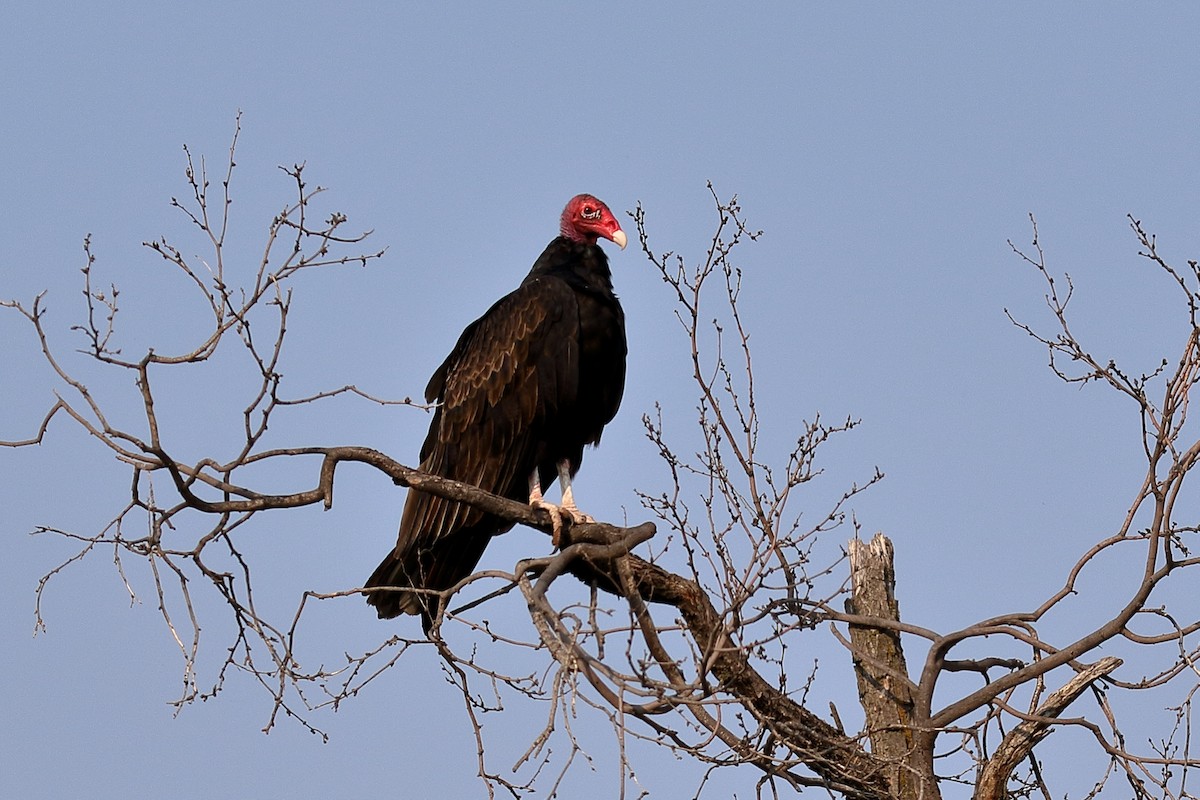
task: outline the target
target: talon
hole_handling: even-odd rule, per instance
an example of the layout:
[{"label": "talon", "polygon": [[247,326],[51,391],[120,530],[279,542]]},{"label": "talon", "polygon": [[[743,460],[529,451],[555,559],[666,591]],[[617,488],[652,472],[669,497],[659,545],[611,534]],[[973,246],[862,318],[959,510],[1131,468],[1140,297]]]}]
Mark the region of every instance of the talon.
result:
[{"label": "talon", "polygon": [[562,520],[562,512],[559,507],[544,500],[542,494],[538,474],[535,469],[529,480],[529,505],[533,508],[541,508],[546,510],[552,519],[552,544],[555,548],[559,547],[563,525]]},{"label": "talon", "polygon": [[552,544],[555,548],[559,547],[560,543],[563,526],[563,520],[562,518],[564,509],[539,498],[530,502],[531,507],[536,508],[541,508],[547,511],[551,518],[552,522]]},{"label": "talon", "polygon": [[559,507],[560,511],[570,517],[573,524],[593,524],[597,522],[595,518],[581,511],[577,507],[564,505]]},{"label": "talon", "polygon": [[573,523],[582,524],[592,524],[596,522],[596,519],[581,511],[575,504],[571,487],[568,485],[563,494],[562,503],[560,507],[561,511],[569,515]]}]

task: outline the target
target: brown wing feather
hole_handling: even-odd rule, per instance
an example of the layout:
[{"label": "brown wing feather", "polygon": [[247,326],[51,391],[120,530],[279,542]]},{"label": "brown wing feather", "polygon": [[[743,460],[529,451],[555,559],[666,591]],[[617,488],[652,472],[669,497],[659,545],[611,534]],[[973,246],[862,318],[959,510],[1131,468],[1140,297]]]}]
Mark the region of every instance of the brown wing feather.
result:
[{"label": "brown wing feather", "polygon": [[[428,400],[440,402],[421,452],[423,470],[478,486],[490,492],[521,500],[527,496],[527,481],[538,460],[537,444],[544,438],[544,424],[560,408],[575,404],[579,378],[579,307],[574,291],[559,278],[541,277],[528,280],[466,329],[448,358],[435,372],[427,389]],[[418,586],[435,590],[449,587],[473,570],[488,539],[512,526],[466,505],[410,490],[403,513],[396,547],[368,582],[368,586]],[[377,592],[367,598],[383,616],[422,611],[420,599],[411,593]]]},{"label": "brown wing feather", "polygon": [[[561,406],[573,403],[578,377],[575,340],[578,334],[577,302],[571,289],[556,279],[539,279],[525,284],[495,305],[466,333],[447,360],[438,413],[432,423],[422,469],[477,486],[490,492],[523,499],[541,422]],[[453,506],[458,510],[436,526],[402,524],[397,547],[401,551],[416,542],[434,540],[481,515],[465,506],[416,492],[406,505]]]}]

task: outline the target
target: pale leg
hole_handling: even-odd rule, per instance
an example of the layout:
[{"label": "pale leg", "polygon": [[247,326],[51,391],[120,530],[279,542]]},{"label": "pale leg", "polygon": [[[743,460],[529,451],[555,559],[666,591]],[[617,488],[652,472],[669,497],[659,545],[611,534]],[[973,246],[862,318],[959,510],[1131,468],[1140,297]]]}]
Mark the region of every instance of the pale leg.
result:
[{"label": "pale leg", "polygon": [[562,513],[559,507],[543,500],[538,471],[535,467],[529,479],[529,505],[534,508],[542,508],[548,512],[552,520],[552,543],[554,547],[558,547],[560,542],[562,529]]},{"label": "pale leg", "polygon": [[595,519],[579,510],[574,501],[570,473],[570,466],[568,461],[564,460],[557,463],[560,487],[562,491],[562,499],[561,510],[566,512],[575,523],[595,523]]}]

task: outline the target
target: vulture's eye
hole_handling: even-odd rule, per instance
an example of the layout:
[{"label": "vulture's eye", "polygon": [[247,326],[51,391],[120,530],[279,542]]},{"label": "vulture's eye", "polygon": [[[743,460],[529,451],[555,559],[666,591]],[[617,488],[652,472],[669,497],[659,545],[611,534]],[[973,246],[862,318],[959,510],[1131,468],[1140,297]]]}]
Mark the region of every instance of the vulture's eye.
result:
[{"label": "vulture's eye", "polygon": [[599,219],[601,214],[599,209],[591,206],[585,206],[582,211],[582,218],[590,220]]}]

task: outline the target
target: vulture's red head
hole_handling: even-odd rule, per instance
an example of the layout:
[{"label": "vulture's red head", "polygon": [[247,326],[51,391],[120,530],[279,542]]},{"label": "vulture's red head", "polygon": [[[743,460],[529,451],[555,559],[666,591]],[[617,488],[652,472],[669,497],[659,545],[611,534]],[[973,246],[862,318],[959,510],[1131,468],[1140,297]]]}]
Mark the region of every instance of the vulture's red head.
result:
[{"label": "vulture's red head", "polygon": [[580,194],[571,199],[563,210],[560,223],[560,235],[575,241],[594,245],[600,237],[611,240],[622,249],[626,246],[627,238],[609,208],[600,200],[589,194]]}]

